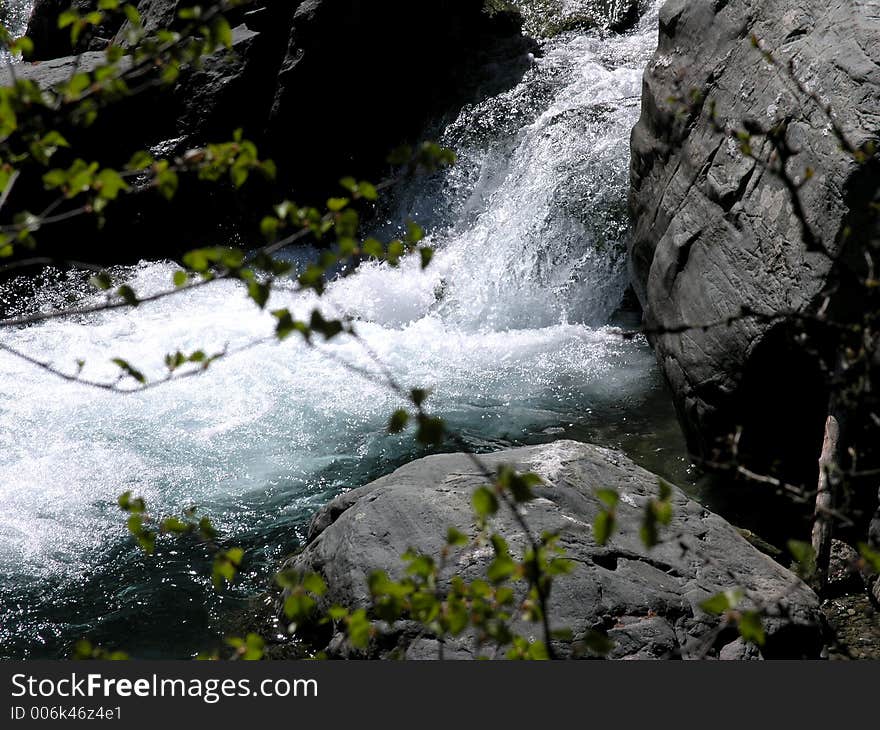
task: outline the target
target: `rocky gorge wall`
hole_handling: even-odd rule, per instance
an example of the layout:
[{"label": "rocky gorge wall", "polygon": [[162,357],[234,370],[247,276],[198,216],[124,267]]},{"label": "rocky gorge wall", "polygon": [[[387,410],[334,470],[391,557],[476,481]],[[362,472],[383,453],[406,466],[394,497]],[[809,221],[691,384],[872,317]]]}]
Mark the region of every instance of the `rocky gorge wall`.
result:
[{"label": "rocky gorge wall", "polygon": [[[266,207],[258,202],[292,196],[299,202],[314,203],[335,192],[337,180],[346,175],[373,178],[385,175],[387,154],[401,143],[417,141],[428,122],[500,84],[513,83],[529,68],[528,54],[535,45],[521,34],[521,18],[513,11],[485,13],[484,0],[431,0],[417,3],[353,0],[267,0],[231,10],[227,16],[234,28],[234,49],[207,58],[202,69],[185,69],[173,88],[148,91],[106,110],[94,129],[75,138],[81,151],[107,164],[124,164],[134,150],[158,146],[169,157],[206,142],[226,140],[237,127],[259,145],[262,154],[277,161],[281,179],[274,193],[261,188],[252,194],[259,200],[212,191],[206,200],[202,191],[180,188],[187,212],[174,228],[183,232],[180,248],[186,250],[223,227]],[[17,75],[45,84],[59,83],[74,67],[87,69],[99,63],[108,44],[126,44],[126,28],[118,21],[105,23],[72,48],[67,31],[57,31],[57,17],[71,1],[37,0],[27,30],[35,45],[35,62],[19,66]],[[153,222],[168,217],[167,205],[160,212],[139,199],[135,207],[118,206],[116,215],[110,215],[103,239],[125,236],[135,257],[175,254],[167,225],[157,229]],[[142,0],[137,6],[147,30],[173,25],[182,0]],[[92,238],[95,255],[126,260],[119,247],[97,241],[94,231],[71,234],[76,240]],[[95,0],[74,0],[81,12],[96,6]]]},{"label": "rocky gorge wall", "polygon": [[[784,325],[766,318],[737,318],[744,309],[762,313],[815,313],[829,295],[831,307],[859,306],[849,299],[853,289],[837,285],[835,259],[844,260],[871,235],[857,215],[877,193],[879,174],[875,169],[860,169],[840,147],[821,106],[797,90],[798,83],[830,105],[847,138],[857,146],[880,132],[880,4],[875,0],[728,0],[669,0],[661,12],[658,50],[645,71],[641,117],[632,134],[630,209],[635,227],[630,247],[632,282],[641,302],[658,360],[669,383],[693,454],[711,461],[728,452],[730,435],[742,427],[740,446],[761,469],[775,466],[790,478],[814,479],[828,401],[828,386],[817,357],[798,345]],[[795,152],[786,165],[790,175],[800,180],[810,167],[815,176],[799,190],[807,223],[831,256],[809,249],[789,192],[778,175],[741,153],[738,142],[718,127],[738,128],[748,119],[763,127],[785,124],[785,144]],[[782,71],[768,64],[753,44],[753,35],[779,60]],[[775,163],[765,142],[755,153]],[[792,60],[793,75],[783,71]],[[686,331],[664,332],[690,325]]]}]

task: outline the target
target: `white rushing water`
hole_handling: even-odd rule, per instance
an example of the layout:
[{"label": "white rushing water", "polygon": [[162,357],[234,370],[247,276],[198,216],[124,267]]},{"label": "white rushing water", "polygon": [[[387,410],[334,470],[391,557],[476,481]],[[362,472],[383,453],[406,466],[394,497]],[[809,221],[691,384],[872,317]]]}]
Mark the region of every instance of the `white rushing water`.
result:
[{"label": "white rushing water", "polygon": [[[465,109],[442,137],[461,152],[457,168],[402,192],[394,219],[410,215],[426,224],[438,253],[427,272],[408,260],[398,269],[371,263],[328,287],[326,311],[354,316],[360,335],[403,384],[432,388],[431,410],[446,417],[477,448],[547,438],[600,412],[615,418],[653,386],[652,357],[642,342],[624,342],[606,325],[625,289],[625,206],[629,131],[636,118],[642,68],[655,45],[656,11],[627,36],[567,35],[549,41],[527,77],[510,92]],[[389,437],[383,429],[398,398],[292,338],[281,345],[263,345],[216,364],[205,375],[126,397],[60,381],[4,354],[0,357],[0,569],[1,642],[10,655],[53,653],[78,634],[106,631],[111,640],[123,645],[134,626],[168,633],[168,649],[151,645],[157,655],[181,654],[181,643],[208,620],[201,596],[207,581],[169,546],[152,561],[141,558],[128,542],[115,498],[126,489],[143,496],[157,513],[171,513],[194,502],[212,515],[222,532],[266,562],[293,548],[307,516],[330,496],[418,455],[411,433]],[[161,374],[167,351],[235,347],[272,332],[273,318],[257,310],[233,284],[222,283],[125,312],[53,321],[4,334],[5,342],[71,371],[82,358],[86,377],[110,379],[117,371],[109,359],[121,356],[151,374]],[[125,274],[139,294],[168,287],[175,267],[167,262],[143,262]],[[81,291],[71,278],[59,276],[36,291],[36,308],[53,308]],[[376,367],[357,342],[341,340],[324,349],[363,368]],[[281,289],[268,305],[307,312],[314,301]]]},{"label": "white rushing water", "polygon": [[[26,30],[31,11],[33,4],[33,0],[2,0],[0,3],[0,26],[6,29],[13,38],[17,38],[23,35]],[[0,49],[0,63],[4,63],[8,62],[9,56],[4,50]]]}]

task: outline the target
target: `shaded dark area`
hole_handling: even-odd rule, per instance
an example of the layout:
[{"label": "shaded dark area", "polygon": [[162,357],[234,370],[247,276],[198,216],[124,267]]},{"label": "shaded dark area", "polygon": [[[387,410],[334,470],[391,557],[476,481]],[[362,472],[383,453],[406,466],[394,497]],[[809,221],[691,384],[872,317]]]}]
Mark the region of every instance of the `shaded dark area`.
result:
[{"label": "shaded dark area", "polygon": [[[47,129],[60,127],[82,157],[122,168],[135,150],[148,149],[172,158],[195,146],[228,140],[236,128],[258,144],[262,157],[275,159],[280,171],[277,182],[251,181],[241,191],[224,182],[208,186],[182,176],[178,196],[170,204],[151,191],[132,195],[110,207],[100,229],[91,218],[66,223],[62,232],[46,226],[38,235],[42,254],[106,263],[129,263],[145,257],[174,256],[199,245],[215,245],[243,235],[242,245],[261,243],[256,225],[273,203],[288,197],[301,204],[320,205],[327,196],[337,193],[338,180],[346,175],[375,180],[388,174],[387,154],[402,143],[416,143],[429,123],[457,114],[462,105],[515,86],[530,65],[528,55],[537,45],[522,35],[520,18],[514,13],[484,14],[483,0],[434,0],[420,3],[368,2],[362,0],[291,2],[279,0],[249,5],[231,12],[228,19],[235,27],[233,49],[207,58],[202,68],[185,70],[172,90],[150,87],[132,98],[112,99],[92,128],[73,128],[51,117],[39,121]],[[44,29],[57,25],[58,0],[43,0],[36,7],[29,32],[36,42],[39,58],[59,57],[71,49]],[[77,66],[85,71],[99,63],[103,55],[96,53],[21,67],[21,74],[42,84],[59,82]],[[179,2],[172,0],[142,0],[138,7],[147,29],[173,23]],[[20,180],[10,204],[38,211],[51,199],[43,192],[40,178]],[[108,28],[83,41],[77,51],[106,46],[118,29]],[[71,161],[60,155],[52,162],[60,166]],[[113,42],[124,44],[124,28]],[[97,3],[84,0],[83,8]]]},{"label": "shaded dark area", "polygon": [[739,458],[741,463],[759,473],[773,475],[795,485],[809,485],[815,482],[818,472],[817,466],[829,401],[829,386],[819,357],[795,339],[797,334],[788,327],[778,327],[766,335],[757,346],[746,364],[736,400],[736,422],[742,429],[739,444]]}]

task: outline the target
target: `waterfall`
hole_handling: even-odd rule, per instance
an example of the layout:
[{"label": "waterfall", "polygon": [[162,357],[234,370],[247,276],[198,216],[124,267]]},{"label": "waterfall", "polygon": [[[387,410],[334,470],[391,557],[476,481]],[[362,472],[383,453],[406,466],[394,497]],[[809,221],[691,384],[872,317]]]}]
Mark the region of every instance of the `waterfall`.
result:
[{"label": "waterfall", "polygon": [[[85,634],[144,656],[187,656],[219,630],[223,613],[260,589],[275,560],[296,547],[311,513],[333,496],[421,454],[410,434],[388,435],[384,428],[391,411],[402,404],[396,395],[337,364],[340,358],[367,370],[376,364],[358,342],[342,338],[314,351],[292,337],[285,343],[260,346],[216,363],[206,374],[126,397],[60,381],[4,354],[0,360],[0,571],[0,645],[8,656],[62,656],[69,642]],[[623,341],[608,324],[624,293],[628,135],[637,116],[642,70],[656,42],[656,9],[627,35],[569,32],[545,42],[541,58],[515,89],[465,108],[440,137],[460,153],[455,168],[397,191],[388,226],[409,216],[425,224],[437,256],[426,272],[408,259],[398,268],[367,262],[353,275],[333,281],[321,303],[281,286],[266,308],[287,307],[303,314],[319,303],[328,313],[353,316],[360,336],[402,383],[433,389],[429,405],[478,450],[567,436],[620,444],[655,443],[630,427],[658,386],[652,356],[643,342]],[[223,282],[138,308],[47,322],[5,334],[9,344],[73,372],[83,358],[85,377],[111,379],[118,371],[109,358],[122,357],[154,376],[163,373],[163,355],[170,351],[235,347],[272,332],[273,317],[254,308],[235,283]],[[248,567],[241,587],[216,603],[207,573],[209,556],[201,547],[162,542],[155,556],[145,558],[130,543],[115,498],[126,489],[140,495],[157,514],[172,514],[193,503],[212,516],[228,543],[248,548]],[[93,296],[80,276],[55,272],[30,283],[29,309],[50,309]],[[147,262],[116,272],[142,294],[168,287],[175,268],[170,262]],[[7,308],[17,299],[11,285],[0,291]]]}]

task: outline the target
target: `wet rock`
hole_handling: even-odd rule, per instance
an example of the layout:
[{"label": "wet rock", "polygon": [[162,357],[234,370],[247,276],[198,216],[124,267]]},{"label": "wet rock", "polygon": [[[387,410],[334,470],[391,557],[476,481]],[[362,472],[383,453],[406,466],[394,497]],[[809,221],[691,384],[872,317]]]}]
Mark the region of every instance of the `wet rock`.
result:
[{"label": "wet rock", "polygon": [[735,660],[753,660],[762,658],[759,651],[755,645],[744,641],[740,636],[739,638],[721,648],[719,652],[719,659],[728,661]]},{"label": "wet rock", "polygon": [[96,28],[88,28],[74,45],[71,39],[70,27],[58,28],[58,17],[70,8],[82,15],[97,10],[98,0],[36,0],[29,19],[26,34],[33,42],[34,48],[31,56],[32,60],[44,60],[62,57],[91,50],[100,50],[107,46],[121,25],[121,21],[106,23]]},{"label": "wet rock", "polygon": [[864,588],[863,578],[859,569],[859,555],[852,547],[841,541],[832,539],[828,578],[828,589],[835,594],[861,592]]},{"label": "wet rock", "polygon": [[[227,15],[234,26],[234,46],[208,57],[200,69],[184,68],[173,89],[152,89],[103,110],[97,125],[86,131],[71,131],[78,155],[106,165],[122,166],[136,150],[153,148],[171,158],[192,147],[229,139],[237,128],[258,145],[263,156],[274,159],[281,174],[275,186],[252,180],[243,191],[193,184],[184,179],[173,207],[147,195],[109,207],[101,232],[89,221],[75,222],[54,240],[52,230],[41,231],[41,246],[49,255],[61,250],[77,259],[119,263],[157,256],[175,256],[194,247],[229,239],[232,231],[243,230],[258,241],[258,225],[270,201],[291,197],[302,203],[322,204],[344,175],[377,180],[387,173],[386,156],[401,143],[419,141],[428,123],[479,97],[516,83],[529,68],[534,43],[522,36],[518,15],[486,16],[482,0],[433,0],[411,4],[357,0],[268,0],[257,7],[236,8]],[[85,49],[125,42],[125,27],[72,47],[39,29],[56,28],[62,2],[40,0],[30,26],[42,62],[19,64],[16,72],[45,86],[60,84],[73,69],[88,70],[101,63],[101,52]],[[174,17],[189,0],[142,0],[137,6],[147,30],[181,23]],[[40,199],[40,180],[30,190],[22,179],[17,187]],[[84,11],[97,0],[77,0]],[[3,71],[0,83],[9,83],[9,72]],[[70,53],[85,51],[78,59]]]},{"label": "wet rock", "polygon": [[[507,450],[480,457],[491,470],[504,463],[539,473],[547,483],[537,489],[537,499],[525,506],[525,517],[534,533],[559,532],[561,545],[575,565],[573,572],[555,582],[549,612],[553,628],[570,627],[576,639],[592,629],[604,630],[614,641],[613,658],[665,658],[713,656],[736,639],[736,630],[717,632],[718,618],[705,614],[699,604],[719,591],[740,586],[753,598],[780,603],[764,620],[768,638],[763,656],[817,656],[822,642],[817,597],[799,579],[753,547],[732,526],[673,487],[673,522],[667,533],[680,536],[648,550],[638,536],[645,504],[658,491],[657,478],[617,452],[567,440],[548,445]],[[368,607],[367,575],[377,569],[401,576],[401,555],[409,548],[439,555],[449,525],[474,534],[470,494],[487,480],[465,454],[446,454],[417,460],[380,479],[336,498],[315,516],[304,551],[289,562],[288,568],[323,573],[330,587],[328,601],[354,607]],[[437,657],[437,642],[404,626],[394,626],[370,649],[370,656],[388,656],[395,652],[422,658]],[[592,524],[601,507],[594,493],[602,486],[620,491],[619,530],[605,547],[596,544]],[[492,551],[468,548],[452,558],[444,578],[454,573],[469,581],[484,576]],[[526,539],[515,521],[502,510],[492,523],[519,553]],[[467,638],[446,643],[445,656],[474,657],[474,641]],[[329,650],[337,656],[351,653],[339,636],[330,641]],[[556,648],[563,657],[572,654],[572,645],[560,641]],[[516,629],[534,637],[534,626],[519,623]]]},{"label": "wet rock", "polygon": [[[643,305],[647,327],[660,329],[722,322],[746,308],[759,312],[816,311],[835,273],[828,257],[808,249],[783,182],[740,152],[737,143],[716,130],[707,112],[714,107],[719,124],[739,127],[747,119],[766,127],[787,120],[789,144],[797,151],[787,166],[797,177],[810,167],[816,174],[800,192],[809,226],[836,257],[864,244],[871,231],[859,218],[877,191],[878,171],[859,171],[839,146],[820,107],[792,92],[792,83],[764,61],[750,40],[753,34],[786,65],[793,58],[796,76],[832,106],[849,140],[857,145],[876,135],[880,125],[880,30],[876,2],[760,0],[669,0],[661,11],[659,46],[645,73],[641,117],[633,132],[630,205],[634,223],[630,257],[633,285]],[[741,426],[740,455],[759,468],[773,469],[803,484],[813,481],[828,399],[826,381],[814,354],[797,344],[789,330],[766,320],[742,319],[724,325],[653,336],[652,342],[673,394],[692,452],[710,460],[726,452],[727,438]],[[839,287],[832,292],[832,309],[859,306],[848,298],[857,287]],[[843,235],[852,224],[853,236]],[[767,156],[766,144],[757,153]]]}]

